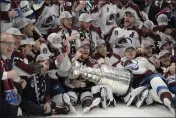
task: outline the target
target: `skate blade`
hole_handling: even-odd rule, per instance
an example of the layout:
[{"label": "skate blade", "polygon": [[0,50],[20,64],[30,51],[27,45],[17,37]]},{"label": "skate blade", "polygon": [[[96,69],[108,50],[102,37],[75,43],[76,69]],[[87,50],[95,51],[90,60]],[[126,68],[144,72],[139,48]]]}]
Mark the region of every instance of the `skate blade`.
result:
[{"label": "skate blade", "polygon": [[84,108],[84,109],[82,113],[83,114],[84,114],[90,111],[91,107],[88,107]]},{"label": "skate blade", "polygon": [[81,113],[84,114],[90,111],[91,108],[94,107],[98,106],[100,104],[101,100],[100,98],[97,98],[93,100],[91,105],[88,107],[84,108],[83,112]]},{"label": "skate blade", "polygon": [[164,99],[164,104],[174,116],[176,115],[175,110],[171,105],[171,103],[168,99]]},{"label": "skate blade", "polygon": [[146,99],[149,93],[149,90],[145,90],[144,93],[143,93],[141,98],[143,98],[141,100],[137,101],[136,107],[139,108],[140,108],[143,103]]},{"label": "skate blade", "polygon": [[133,101],[136,97],[137,96],[132,96],[128,102],[127,103],[128,108],[132,103]]},{"label": "skate blade", "polygon": [[77,114],[76,110],[75,109],[72,105],[69,106],[70,108],[71,113],[76,114]]}]

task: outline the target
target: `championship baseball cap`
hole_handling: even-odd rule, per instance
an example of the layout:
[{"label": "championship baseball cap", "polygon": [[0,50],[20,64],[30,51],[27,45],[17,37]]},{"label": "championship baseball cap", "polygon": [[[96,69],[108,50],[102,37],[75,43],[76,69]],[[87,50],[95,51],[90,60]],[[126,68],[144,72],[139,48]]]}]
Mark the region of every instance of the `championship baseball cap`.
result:
[{"label": "championship baseball cap", "polygon": [[60,20],[64,18],[72,18],[73,17],[69,11],[64,11],[60,14],[59,19]]},{"label": "championship baseball cap", "polygon": [[37,20],[33,19],[32,20],[27,18],[24,18],[20,19],[16,21],[15,20],[14,27],[15,27],[19,29],[21,29],[27,26],[27,25],[35,23],[35,21]]},{"label": "championship baseball cap", "polygon": [[41,8],[44,3],[44,0],[34,0],[32,6],[34,10],[39,10],[37,9]]},{"label": "championship baseball cap", "polygon": [[39,54],[36,58],[36,62],[39,61],[44,61],[49,59],[49,56],[45,54]]},{"label": "championship baseball cap", "polygon": [[128,49],[132,49],[136,50],[135,46],[131,45],[126,45],[125,47],[125,51]]},{"label": "championship baseball cap", "polygon": [[85,40],[81,42],[81,47],[82,47],[86,45],[90,45],[90,43],[89,39],[83,39]]},{"label": "championship baseball cap", "polygon": [[127,8],[125,12],[125,14],[131,14],[136,20],[136,12],[131,8]]},{"label": "championship baseball cap", "polygon": [[30,5],[28,1],[21,1],[20,4],[21,12],[23,13],[24,17],[31,15],[34,11],[30,8]]},{"label": "championship baseball cap", "polygon": [[27,38],[23,40],[21,40],[21,45],[29,44],[30,45],[35,45],[36,43],[33,38]]},{"label": "championship baseball cap", "polygon": [[150,46],[155,47],[153,39],[149,37],[145,38],[144,37],[141,44],[141,48],[145,48]]},{"label": "championship baseball cap", "polygon": [[17,28],[12,28],[14,27],[10,28],[7,30],[6,29],[6,33],[13,34],[11,35],[19,36],[23,38],[26,37],[25,35],[21,33],[21,31]]},{"label": "championship baseball cap", "polygon": [[98,47],[102,45],[103,44],[105,44],[105,40],[101,39],[99,39],[96,41],[97,45],[96,47]]},{"label": "championship baseball cap", "polygon": [[144,27],[148,29],[153,29],[154,25],[154,23],[152,21],[148,20],[146,20],[143,24]]},{"label": "championship baseball cap", "polygon": [[163,14],[160,14],[157,18],[157,22],[159,26],[162,25],[168,25],[168,23],[169,19],[168,19],[167,15]]},{"label": "championship baseball cap", "polygon": [[167,50],[161,50],[159,53],[158,59],[159,58],[160,58],[167,54],[171,55],[171,53]]},{"label": "championship baseball cap", "polygon": [[90,16],[90,15],[86,13],[82,13],[79,17],[79,21],[82,22],[91,22],[93,20]]},{"label": "championship baseball cap", "polygon": [[60,35],[56,33],[52,33],[48,36],[47,40],[52,44],[54,48],[61,48],[62,46],[61,42],[62,44],[62,39]]}]

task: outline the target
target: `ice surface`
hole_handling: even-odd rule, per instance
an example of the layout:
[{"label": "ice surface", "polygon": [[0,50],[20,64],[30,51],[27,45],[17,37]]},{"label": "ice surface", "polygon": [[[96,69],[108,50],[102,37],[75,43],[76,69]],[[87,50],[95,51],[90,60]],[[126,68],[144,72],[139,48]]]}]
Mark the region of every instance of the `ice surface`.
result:
[{"label": "ice surface", "polygon": [[173,115],[165,106],[156,104],[158,105],[143,106],[140,108],[139,109],[134,106],[127,107],[125,104],[121,103],[117,103],[117,106],[115,107],[111,106],[106,109],[99,108],[95,108],[91,111],[86,114],[82,114],[82,108],[80,106],[76,107],[77,113],[76,115],[69,113],[71,114],[65,115],[54,115],[50,117],[174,117]]}]

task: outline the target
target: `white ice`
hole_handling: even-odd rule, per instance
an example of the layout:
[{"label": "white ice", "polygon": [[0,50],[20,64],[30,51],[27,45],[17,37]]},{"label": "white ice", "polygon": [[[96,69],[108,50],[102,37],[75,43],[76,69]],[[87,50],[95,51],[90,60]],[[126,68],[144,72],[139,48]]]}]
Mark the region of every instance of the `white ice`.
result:
[{"label": "white ice", "polygon": [[76,107],[77,113],[76,115],[69,113],[71,114],[65,115],[54,115],[50,117],[174,117],[173,115],[165,106],[156,104],[158,105],[143,106],[140,108],[139,109],[134,106],[127,107],[125,104],[121,103],[117,103],[117,106],[115,107],[112,106],[107,108],[108,109],[95,108],[91,111],[86,114],[82,114],[82,108],[80,106]]}]

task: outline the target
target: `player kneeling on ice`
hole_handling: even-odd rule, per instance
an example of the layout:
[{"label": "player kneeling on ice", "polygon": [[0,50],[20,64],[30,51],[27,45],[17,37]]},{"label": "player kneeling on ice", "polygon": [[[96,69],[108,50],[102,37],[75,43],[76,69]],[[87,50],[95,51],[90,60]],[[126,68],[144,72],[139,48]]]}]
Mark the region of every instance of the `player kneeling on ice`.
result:
[{"label": "player kneeling on ice", "polygon": [[[81,76],[76,76],[71,73],[69,73],[68,77],[65,82],[65,86],[66,85],[68,90],[71,91],[75,92],[75,96],[77,92],[77,94],[79,99],[78,99],[81,104],[83,109],[83,113],[87,112],[93,107],[97,106],[100,102],[100,98],[98,98],[94,100],[91,91],[91,87],[96,85],[94,83],[89,81],[85,79]],[[82,43],[82,45],[72,60],[73,62],[76,61],[77,61],[83,64],[84,65],[91,67],[95,66],[97,64],[95,60],[94,60],[89,57],[90,51],[90,45],[89,40],[85,39]],[[78,102],[76,101],[75,101],[76,103]]]},{"label": "player kneeling on ice", "polygon": [[147,89],[151,89],[151,91],[154,91],[159,99],[165,106],[169,108],[170,111],[174,114],[175,114],[174,105],[175,107],[175,98],[173,98],[171,93],[168,88],[167,85],[164,80],[163,76],[157,73],[154,65],[146,58],[142,57],[137,57],[136,59],[136,52],[135,47],[131,46],[128,46],[125,51],[125,56],[119,64],[118,67],[124,67],[130,69],[134,75],[133,80],[133,88],[135,89],[131,89],[131,91],[124,99],[128,106],[132,104],[136,99],[134,98],[138,98],[136,104],[137,107],[141,106],[141,105],[147,96],[147,92],[146,91]]}]

